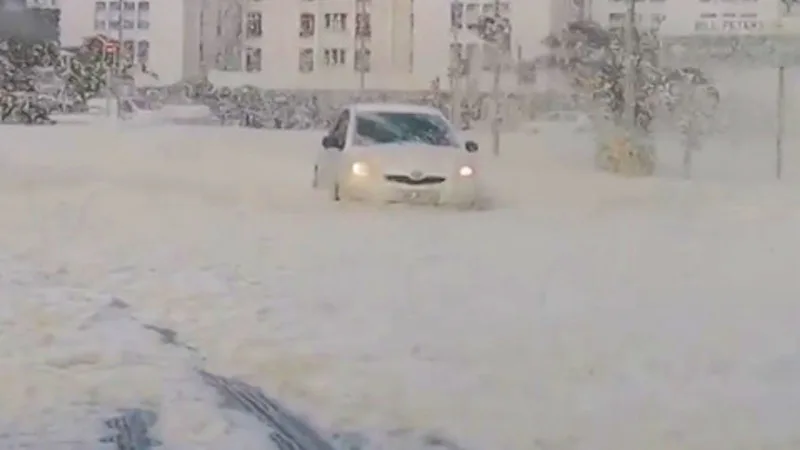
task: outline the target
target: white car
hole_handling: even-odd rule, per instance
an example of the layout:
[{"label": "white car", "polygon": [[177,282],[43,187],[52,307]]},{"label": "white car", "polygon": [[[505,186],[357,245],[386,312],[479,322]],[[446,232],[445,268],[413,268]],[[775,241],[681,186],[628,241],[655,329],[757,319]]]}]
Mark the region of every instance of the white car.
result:
[{"label": "white car", "polygon": [[313,187],[328,190],[333,200],[358,200],[381,203],[408,203],[438,205],[449,205],[468,208],[477,206],[481,196],[480,175],[476,162],[477,144],[473,141],[463,141],[454,127],[440,111],[431,107],[402,104],[355,104],[344,109],[324,138],[314,166]]}]

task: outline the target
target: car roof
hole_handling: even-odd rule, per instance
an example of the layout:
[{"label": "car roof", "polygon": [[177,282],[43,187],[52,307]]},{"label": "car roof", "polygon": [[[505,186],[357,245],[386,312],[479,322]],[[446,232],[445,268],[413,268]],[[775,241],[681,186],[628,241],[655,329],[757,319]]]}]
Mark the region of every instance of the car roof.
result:
[{"label": "car roof", "polygon": [[425,114],[442,115],[441,111],[433,107],[429,106],[406,103],[357,103],[349,106],[349,109],[354,112],[388,112],[411,113]]}]

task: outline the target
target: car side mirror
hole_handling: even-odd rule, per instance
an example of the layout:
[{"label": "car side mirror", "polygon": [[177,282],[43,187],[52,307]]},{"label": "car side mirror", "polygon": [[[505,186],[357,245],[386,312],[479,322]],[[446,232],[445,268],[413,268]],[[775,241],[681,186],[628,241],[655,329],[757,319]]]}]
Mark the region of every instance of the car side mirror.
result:
[{"label": "car side mirror", "polygon": [[328,149],[332,148],[341,149],[341,144],[338,138],[332,135],[326,135],[322,140],[322,145],[324,149]]},{"label": "car side mirror", "polygon": [[474,153],[478,151],[479,149],[479,145],[474,141],[470,141],[465,142],[465,147],[466,151],[470,153]]}]

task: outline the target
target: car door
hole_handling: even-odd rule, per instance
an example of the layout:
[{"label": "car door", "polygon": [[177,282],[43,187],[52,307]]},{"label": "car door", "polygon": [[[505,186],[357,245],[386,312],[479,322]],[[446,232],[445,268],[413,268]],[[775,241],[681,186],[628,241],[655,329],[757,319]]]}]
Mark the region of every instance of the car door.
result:
[{"label": "car door", "polygon": [[[333,147],[329,148],[321,148],[318,168],[321,183],[326,186],[330,186],[335,182],[338,171],[339,162],[341,158],[343,149]],[[342,147],[346,144],[348,134],[350,114],[349,110],[345,109],[340,113],[331,129],[328,133],[328,136],[334,137],[343,144]]]}]

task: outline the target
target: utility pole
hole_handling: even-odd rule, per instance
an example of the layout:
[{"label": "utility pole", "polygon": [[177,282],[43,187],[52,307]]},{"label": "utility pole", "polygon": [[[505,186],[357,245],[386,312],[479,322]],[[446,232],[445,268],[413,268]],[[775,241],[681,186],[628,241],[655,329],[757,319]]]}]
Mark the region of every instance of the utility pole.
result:
[{"label": "utility pole", "polygon": [[636,15],[635,2],[638,0],[627,0],[626,20],[624,27],[624,55],[625,59],[624,90],[624,100],[625,104],[623,114],[623,121],[624,127],[630,127],[630,131],[634,132],[637,127],[636,109],[637,99],[637,68],[638,50],[636,40]]},{"label": "utility pole", "polygon": [[[113,64],[109,60],[110,43],[103,40],[102,45],[102,58],[105,71],[105,96],[106,116],[110,118],[112,111],[112,96],[114,95],[112,91],[113,77],[112,70],[113,72]],[[117,47],[117,53],[119,50]]]},{"label": "utility pole", "polygon": [[494,0],[494,28],[489,37],[492,39],[495,50],[494,54],[495,58],[493,70],[492,90],[493,106],[493,116],[491,124],[492,148],[493,155],[499,156],[500,150],[500,130],[502,118],[502,100],[501,81],[503,61],[505,56],[505,41],[506,39],[504,27],[502,34],[500,27],[501,16],[500,11],[500,0]]},{"label": "utility pole", "polygon": [[359,74],[359,92],[361,96],[366,87],[366,72],[368,71],[367,62],[367,31],[371,32],[368,17],[367,0],[355,0],[356,4],[356,25],[354,30],[356,43],[356,56],[355,60]]},{"label": "utility pole", "polygon": [[461,79],[464,72],[464,60],[462,44],[460,41],[460,32],[463,25],[463,12],[464,4],[459,0],[451,0],[451,35],[450,56],[449,79],[449,89],[451,94],[450,117],[452,123],[458,127],[462,127],[461,106],[462,101],[461,90]]},{"label": "utility pole", "polygon": [[776,179],[781,180],[783,173],[784,147],[785,121],[785,68],[783,64],[778,67],[777,105],[776,155]]},{"label": "utility pole", "polygon": [[121,106],[122,102],[122,59],[125,48],[123,40],[124,36],[124,25],[123,16],[124,2],[121,0],[117,0],[119,5],[117,37],[118,43],[115,63],[116,87],[116,100],[117,102],[116,109],[118,119],[123,119]]}]

